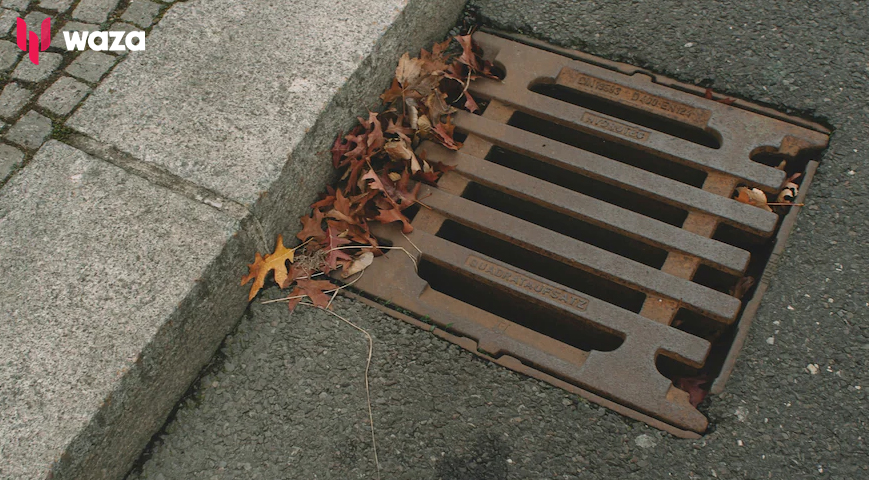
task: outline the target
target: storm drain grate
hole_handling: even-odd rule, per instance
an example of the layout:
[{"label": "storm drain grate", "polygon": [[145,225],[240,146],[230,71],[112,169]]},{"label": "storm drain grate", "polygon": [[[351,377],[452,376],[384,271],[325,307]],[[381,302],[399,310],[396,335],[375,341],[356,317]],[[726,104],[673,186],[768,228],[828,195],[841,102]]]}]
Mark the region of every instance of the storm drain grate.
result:
[{"label": "storm drain grate", "polygon": [[[576,53],[572,58],[482,32],[474,35],[489,58],[506,73],[503,81],[478,80],[470,91],[488,103],[482,116],[460,111],[455,118],[456,128],[467,135],[463,149],[455,153],[433,144],[420,145],[430,159],[456,166],[439,181],[439,188],[427,188],[419,194],[425,206],[413,218],[414,232],[405,238],[396,227],[381,227],[377,235],[418,255],[418,273],[402,252],[394,250],[374,263],[354,287],[421,316],[436,334],[509,368],[544,380],[629,416],[687,438],[706,431],[707,420],[672,383],[681,378],[717,378],[713,391],[720,391],[742,343],[772,268],[799,209],[774,213],[730,199],[741,184],[777,193],[788,175],[802,171],[800,201],[818,163],[810,159],[826,146],[829,133],[822,127],[741,102],[732,105],[701,97],[702,89],[652,75],[637,68]],[[741,301],[740,297],[749,276],[761,279]],[[786,172],[774,167],[787,159]]]}]

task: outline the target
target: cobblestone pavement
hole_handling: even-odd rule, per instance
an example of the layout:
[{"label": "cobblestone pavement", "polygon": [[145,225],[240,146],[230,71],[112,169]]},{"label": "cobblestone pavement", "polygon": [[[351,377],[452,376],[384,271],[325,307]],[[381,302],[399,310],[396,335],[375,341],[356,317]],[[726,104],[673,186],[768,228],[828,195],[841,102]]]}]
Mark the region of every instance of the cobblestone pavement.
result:
[{"label": "cobblestone pavement", "polygon": [[[65,133],[64,122],[83,102],[100,81],[125,57],[126,52],[100,51],[67,51],[63,37],[63,31],[124,31],[143,30],[149,32],[172,2],[143,0],[3,0],[0,4],[0,143],[0,186],[13,174],[26,165],[42,144],[50,138],[63,139]],[[48,50],[39,53],[39,66],[30,62],[25,52],[18,48],[16,40],[16,18],[25,19],[29,31],[39,32],[42,20],[51,18],[51,42]]]}]

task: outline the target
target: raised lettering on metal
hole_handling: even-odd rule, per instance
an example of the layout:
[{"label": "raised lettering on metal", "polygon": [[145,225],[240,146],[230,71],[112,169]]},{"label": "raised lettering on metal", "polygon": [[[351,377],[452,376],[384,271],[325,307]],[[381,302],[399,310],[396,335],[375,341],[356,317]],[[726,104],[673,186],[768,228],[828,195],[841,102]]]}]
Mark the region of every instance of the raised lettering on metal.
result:
[{"label": "raised lettering on metal", "polygon": [[480,274],[503,284],[511,284],[523,288],[530,293],[542,298],[549,298],[565,306],[578,310],[586,310],[588,300],[559,288],[536,280],[507,268],[470,254],[464,264]]},{"label": "raised lettering on metal", "polygon": [[622,104],[696,126],[704,129],[711,115],[710,111],[658,96],[623,85],[605,80],[582,73],[567,67],[563,67],[556,79],[556,84],[597,96],[610,98]]}]

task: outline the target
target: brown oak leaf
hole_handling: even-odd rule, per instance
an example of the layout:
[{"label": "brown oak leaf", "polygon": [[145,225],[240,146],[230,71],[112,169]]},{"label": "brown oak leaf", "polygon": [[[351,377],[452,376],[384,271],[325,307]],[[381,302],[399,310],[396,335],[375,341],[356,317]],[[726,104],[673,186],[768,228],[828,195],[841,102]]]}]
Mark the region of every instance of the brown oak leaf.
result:
[{"label": "brown oak leaf", "polygon": [[302,241],[312,238],[316,241],[321,241],[325,239],[326,235],[322,227],[322,223],[324,216],[320,210],[315,208],[313,211],[313,216],[303,216],[299,218],[304,228],[296,236]]},{"label": "brown oak leaf", "polygon": [[257,251],[254,263],[249,265],[249,273],[242,278],[241,285],[244,285],[253,280],[248,300],[252,300],[264,285],[266,275],[273,270],[275,281],[279,284],[283,284],[288,276],[287,262],[292,263],[294,258],[294,249],[287,249],[283,244],[282,235],[278,235],[276,245],[274,252],[263,257]]},{"label": "brown oak leaf", "polygon": [[325,280],[299,279],[296,284],[303,294],[308,296],[314,305],[325,308],[329,303],[330,299],[330,295],[326,294],[325,291],[333,290],[337,288],[333,283]]}]

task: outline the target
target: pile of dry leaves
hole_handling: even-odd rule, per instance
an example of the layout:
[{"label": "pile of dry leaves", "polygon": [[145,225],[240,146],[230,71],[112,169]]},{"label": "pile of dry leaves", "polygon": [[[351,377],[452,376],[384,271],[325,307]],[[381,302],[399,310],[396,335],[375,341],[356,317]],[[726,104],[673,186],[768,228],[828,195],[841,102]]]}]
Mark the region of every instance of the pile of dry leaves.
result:
[{"label": "pile of dry leaves", "polygon": [[263,257],[258,252],[241,284],[252,282],[250,300],[263,288],[267,275],[274,271],[274,280],[283,289],[294,287],[288,299],[291,311],[306,296],[315,305],[325,307],[330,303],[329,293],[337,293],[337,287],[327,280],[314,280],[318,276],[341,268],[344,279],[365,269],[386,247],[381,247],[368,229],[371,221],[383,223],[401,222],[404,234],[413,230],[404,211],[420,201],[417,197],[421,183],[433,184],[451,167],[427,160],[423,151],[414,153],[420,141],[429,139],[455,151],[462,145],[453,138],[454,128],[450,117],[459,107],[474,112],[480,108],[468,90],[470,82],[479,77],[497,78],[491,63],[483,60],[481,51],[468,34],[434,45],[431,52],[422,49],[419,58],[411,58],[406,52],[400,59],[392,84],[381,96],[386,108],[381,113],[372,112],[346,135],[339,134],[331,150],[333,166],[343,172],[337,186],[328,188],[323,198],[311,205],[313,212],[300,218],[304,229],[296,235],[304,243],[294,249],[286,248],[280,235],[274,252]]}]

